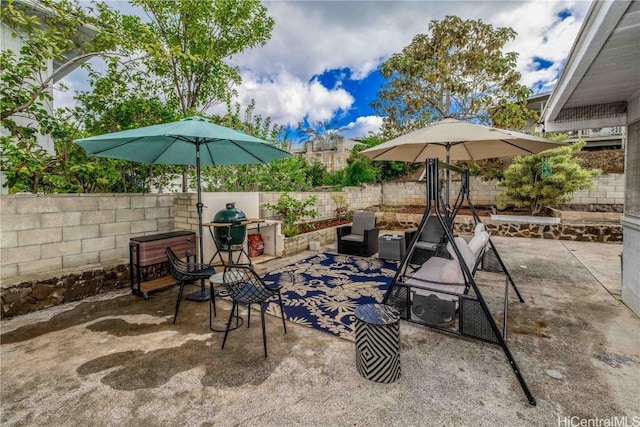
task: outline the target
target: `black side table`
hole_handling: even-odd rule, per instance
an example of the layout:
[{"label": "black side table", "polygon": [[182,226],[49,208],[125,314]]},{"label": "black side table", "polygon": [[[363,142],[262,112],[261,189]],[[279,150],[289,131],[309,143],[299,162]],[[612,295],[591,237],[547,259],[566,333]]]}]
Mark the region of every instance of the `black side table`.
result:
[{"label": "black side table", "polygon": [[405,236],[401,235],[384,234],[378,238],[378,258],[388,260],[402,260],[406,253],[406,249]]}]

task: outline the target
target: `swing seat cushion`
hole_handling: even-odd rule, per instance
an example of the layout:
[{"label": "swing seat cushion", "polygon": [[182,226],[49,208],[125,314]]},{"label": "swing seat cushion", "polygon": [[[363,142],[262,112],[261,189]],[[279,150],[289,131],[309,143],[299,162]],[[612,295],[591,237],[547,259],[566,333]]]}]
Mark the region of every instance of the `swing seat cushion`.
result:
[{"label": "swing seat cushion", "polygon": [[[452,301],[457,301],[458,296],[435,292],[439,290],[458,293],[464,292],[465,288],[464,279],[457,261],[436,257],[432,257],[406,281],[407,285],[414,286],[416,294],[425,296],[434,295],[443,300]],[[420,286],[427,287],[431,289],[419,289]]]},{"label": "swing seat cushion", "polygon": [[485,231],[478,232],[480,233],[475,234],[473,238],[469,241],[468,245],[476,259],[479,256],[488,243],[490,237],[489,233]]},{"label": "swing seat cushion", "polygon": [[[475,255],[467,242],[461,237],[455,237],[454,240],[462,256],[462,259],[466,264],[470,271],[473,271],[476,259]],[[454,261],[458,262],[457,255],[450,242],[447,246],[448,251]]]}]

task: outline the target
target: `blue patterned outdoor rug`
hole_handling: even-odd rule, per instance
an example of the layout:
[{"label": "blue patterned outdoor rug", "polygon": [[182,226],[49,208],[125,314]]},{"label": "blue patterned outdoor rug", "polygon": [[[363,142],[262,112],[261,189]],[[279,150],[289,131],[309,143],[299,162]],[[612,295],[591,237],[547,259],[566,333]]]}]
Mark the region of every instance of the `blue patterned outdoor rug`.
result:
[{"label": "blue patterned outdoor rug", "polygon": [[[381,302],[396,272],[398,262],[389,262],[373,257],[361,257],[326,253],[322,253],[278,269],[264,276],[265,284],[277,283],[281,285],[285,316],[287,320],[334,334],[346,339],[354,340],[354,312],[358,306],[370,303]],[[280,317],[280,310],[276,298],[271,300],[267,312]]]}]

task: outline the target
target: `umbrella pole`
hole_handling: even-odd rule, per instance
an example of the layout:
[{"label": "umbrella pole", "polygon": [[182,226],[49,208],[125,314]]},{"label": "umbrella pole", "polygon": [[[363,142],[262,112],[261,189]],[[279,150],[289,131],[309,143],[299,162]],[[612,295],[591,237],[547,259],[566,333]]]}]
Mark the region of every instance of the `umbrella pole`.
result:
[{"label": "umbrella pole", "polygon": [[[198,224],[199,230],[198,234],[199,240],[199,262],[203,263],[204,256],[203,243],[203,223],[202,219],[203,209],[203,205],[201,195],[201,176],[200,153],[200,144],[196,141],[196,164],[197,186],[197,200]],[[210,295],[206,288],[204,279],[201,279],[201,290],[191,294],[186,298],[189,300],[204,302],[210,300]]]},{"label": "umbrella pole", "polygon": [[[445,207],[444,205],[445,211],[445,215],[447,218],[449,217],[450,201],[451,174],[451,173],[450,169],[446,169],[446,192]],[[450,162],[450,150],[449,145],[447,145],[446,154],[446,162],[449,166]]]}]

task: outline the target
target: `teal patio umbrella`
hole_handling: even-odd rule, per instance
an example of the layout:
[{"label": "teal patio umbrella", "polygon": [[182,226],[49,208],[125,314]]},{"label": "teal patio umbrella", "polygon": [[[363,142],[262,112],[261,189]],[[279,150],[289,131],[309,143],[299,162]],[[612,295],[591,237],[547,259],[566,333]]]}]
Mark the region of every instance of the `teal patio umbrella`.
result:
[{"label": "teal patio umbrella", "polygon": [[[201,263],[203,259],[203,236],[202,216],[203,206],[201,198],[201,166],[253,164],[265,164],[291,155],[289,153],[263,140],[238,131],[215,124],[207,119],[199,117],[189,117],[178,121],[74,140],[90,155],[152,164],[195,165],[197,177],[197,206],[199,225],[199,246]],[[189,298],[206,301],[210,298],[203,283],[200,294]]]}]

